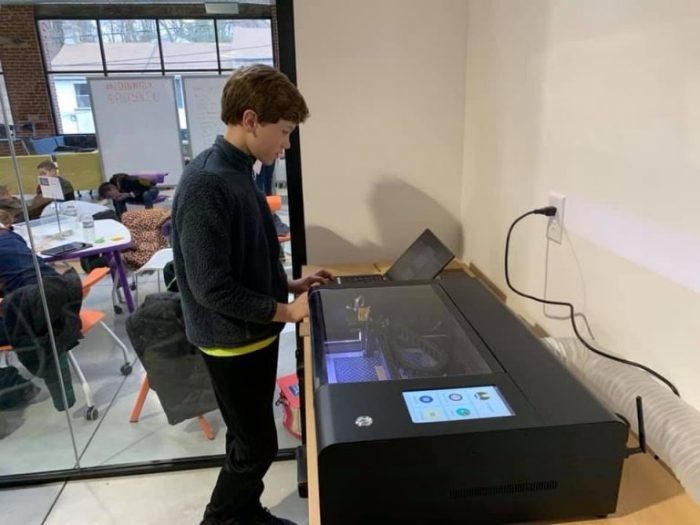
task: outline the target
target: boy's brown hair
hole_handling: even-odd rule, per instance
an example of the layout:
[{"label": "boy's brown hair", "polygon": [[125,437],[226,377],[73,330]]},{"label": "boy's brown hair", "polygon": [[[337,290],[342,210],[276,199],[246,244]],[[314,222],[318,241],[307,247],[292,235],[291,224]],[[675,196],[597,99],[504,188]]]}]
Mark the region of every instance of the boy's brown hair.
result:
[{"label": "boy's brown hair", "polygon": [[57,170],[57,166],[56,165],[53,161],[49,160],[45,160],[38,164],[37,167],[38,171],[40,169],[54,170],[53,171]]},{"label": "boy's brown hair", "polygon": [[228,125],[237,125],[241,123],[244,111],[249,109],[255,112],[260,123],[275,123],[282,119],[299,124],[305,121],[309,113],[305,100],[297,88],[284,74],[270,66],[259,64],[238,68],[232,74],[225,86],[222,94],[221,113],[221,120]]},{"label": "boy's brown hair", "polygon": [[8,226],[12,224],[14,219],[12,215],[8,211],[0,209],[0,223],[6,226]]}]

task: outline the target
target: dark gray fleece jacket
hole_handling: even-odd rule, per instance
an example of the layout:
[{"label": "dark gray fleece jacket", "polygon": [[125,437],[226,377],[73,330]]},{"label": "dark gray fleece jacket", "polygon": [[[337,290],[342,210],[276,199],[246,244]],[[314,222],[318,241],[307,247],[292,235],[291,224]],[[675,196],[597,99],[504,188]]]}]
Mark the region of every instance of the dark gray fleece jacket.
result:
[{"label": "dark gray fleece jacket", "polygon": [[200,347],[238,347],[266,338],[281,332],[283,323],[272,323],[277,301],[287,303],[288,286],[286,276],[279,257],[280,247],[271,214],[265,198],[256,188],[252,176],[253,158],[218,136],[212,147],[200,154],[186,167],[175,194],[172,212],[173,221],[172,240],[176,278],[180,292],[187,336],[191,343]]}]

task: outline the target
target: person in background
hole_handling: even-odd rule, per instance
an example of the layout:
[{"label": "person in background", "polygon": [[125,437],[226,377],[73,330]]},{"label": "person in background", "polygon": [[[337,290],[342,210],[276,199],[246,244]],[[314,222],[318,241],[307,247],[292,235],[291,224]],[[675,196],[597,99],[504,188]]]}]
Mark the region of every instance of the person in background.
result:
[{"label": "person in background", "polygon": [[103,199],[107,198],[112,199],[117,216],[120,217],[127,209],[126,203],[130,201],[144,205],[146,209],[151,209],[155,200],[158,195],[158,190],[152,181],[123,173],[117,173],[112,176],[109,182],[102,183],[98,189],[99,197]]},{"label": "person in background", "polygon": [[[12,217],[6,211],[0,211],[0,298],[24,286],[31,284],[37,284],[38,281],[33,262],[33,254],[26,242],[20,235],[13,231],[12,224]],[[43,277],[54,277],[60,275],[55,269],[38,257],[39,270]]]},{"label": "person in background", "polygon": [[[275,162],[268,164],[262,164],[259,172],[255,178],[255,181],[258,188],[265,196],[269,196],[273,195],[272,187],[273,183],[273,177],[275,166]],[[278,214],[274,213],[273,215],[273,219],[278,237],[289,235],[290,231],[289,226],[282,221]]]},{"label": "person in background", "polygon": [[[55,177],[59,178],[65,201],[75,200],[75,194],[73,186],[68,180],[63,177],[59,176],[57,166],[52,160],[45,160],[37,165],[37,177]],[[40,185],[37,184],[35,201],[37,197],[43,198],[41,192]]]},{"label": "person in background", "polygon": [[261,164],[260,170],[255,179],[256,184],[261,192],[265,195],[269,196],[273,194],[272,188],[274,171],[275,167],[275,163],[274,162],[270,164]]},{"label": "person in background", "polygon": [[[5,210],[0,210],[0,347],[8,345],[9,343],[3,319],[3,309],[2,301],[5,294],[10,292],[16,288],[18,284],[32,280],[36,282],[34,270],[31,260],[31,253],[23,239],[12,231],[13,216]],[[12,409],[29,401],[41,391],[32,382],[22,376],[16,367],[12,366],[0,367],[0,409]],[[28,252],[29,259],[24,259]],[[49,271],[54,271],[47,266]],[[17,269],[13,265],[17,263]]]},{"label": "person in background", "polygon": [[[203,517],[202,525],[228,524],[247,525],[294,525],[291,521],[276,517],[261,505],[260,498],[264,488],[263,478],[278,451],[273,402],[278,361],[279,334],[286,322],[300,322],[309,312],[307,292],[311,284],[327,282],[331,276],[325,269],[299,280],[289,280],[279,259],[280,246],[268,204],[253,182],[253,164],[256,158],[269,165],[289,144],[290,133],[308,117],[308,109],[302,95],[286,76],[270,66],[254,65],[235,70],[225,85],[222,96],[221,119],[226,125],[225,136],[218,136],[214,144],[191,161],[184,171],[174,197],[172,240],[176,277],[181,299],[187,339],[201,350],[227,430],[226,437],[226,457]],[[288,304],[288,293],[300,294],[293,303]]]},{"label": "person in background", "polygon": [[[24,220],[22,203],[21,199],[10,194],[6,185],[0,185],[0,210],[4,210],[11,215],[13,224]],[[44,208],[54,201],[47,199],[40,195],[37,195],[26,203],[29,215],[29,219],[34,219],[39,217]]]},{"label": "person in background", "polygon": [[6,185],[0,185],[0,210],[7,212],[10,217],[10,224],[15,221],[17,217],[21,217],[22,213],[22,201],[18,198],[10,194]]}]

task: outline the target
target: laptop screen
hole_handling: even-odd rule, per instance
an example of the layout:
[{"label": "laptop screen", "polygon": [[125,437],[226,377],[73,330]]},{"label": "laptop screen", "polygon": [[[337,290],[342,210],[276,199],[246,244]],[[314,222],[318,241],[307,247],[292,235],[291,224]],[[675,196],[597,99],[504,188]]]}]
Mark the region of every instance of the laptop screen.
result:
[{"label": "laptop screen", "polygon": [[455,255],[432,233],[431,229],[426,229],[395,262],[386,273],[385,277],[391,281],[428,280],[435,278],[452,259]]}]

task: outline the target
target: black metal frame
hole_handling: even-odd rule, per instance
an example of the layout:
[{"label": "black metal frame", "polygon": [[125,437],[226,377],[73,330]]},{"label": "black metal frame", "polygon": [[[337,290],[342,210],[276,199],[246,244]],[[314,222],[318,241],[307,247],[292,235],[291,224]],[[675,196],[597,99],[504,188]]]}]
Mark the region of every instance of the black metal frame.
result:
[{"label": "black metal frame", "polygon": [[[298,129],[290,137],[291,148],[286,153],[286,163],[288,198],[292,251],[293,278],[301,277],[301,269],[307,262],[301,159],[300,133]],[[277,23],[279,46],[280,69],[293,83],[297,85],[295,38],[295,28],[293,0],[277,0]],[[304,362],[304,350],[299,323],[296,327],[296,340],[297,346],[295,354],[297,365],[297,375],[300,392],[301,444],[296,450],[298,494],[304,498],[308,497],[308,491],[306,465],[306,431],[305,382],[305,366],[311,366]]]},{"label": "black metal frame", "polygon": [[[223,463],[224,454],[207,456],[192,457],[74,469],[67,469],[34,473],[0,476],[0,489],[76,480],[102,478],[217,467]],[[299,132],[295,131],[290,138],[291,146],[286,155],[286,161],[291,230],[293,230],[292,245],[293,276],[298,277],[301,273],[301,268],[306,262],[305,225],[304,216]],[[279,41],[279,69],[288,76],[292,82],[296,84],[296,64],[294,38],[293,0],[277,0],[277,25]],[[103,71],[87,71],[51,72],[47,71],[43,45],[39,44],[42,57],[47,88],[50,75],[63,73],[68,74],[98,74],[137,73],[132,70],[124,71],[118,70],[106,71],[106,64],[99,23],[97,23]],[[183,17],[215,19],[215,28],[218,70],[191,70],[198,72],[222,72],[218,42],[218,30],[217,19],[274,19],[270,16],[246,16],[245,12],[238,15],[198,16],[183,13]],[[93,19],[97,21],[116,17],[108,13],[104,16],[81,16],[70,13],[50,15],[42,14],[40,9],[35,19],[37,35],[39,20],[64,19]],[[281,449],[276,457],[277,461],[295,459],[295,449]],[[117,18],[147,18],[156,20],[177,18],[174,13],[167,17],[157,17],[141,14],[137,16],[120,16]],[[164,69],[161,54],[161,74],[173,73]],[[56,126],[55,109],[52,102],[51,107]],[[190,71],[179,69],[177,73]]]},{"label": "black metal frame", "polygon": [[[290,138],[291,148],[285,153],[290,219],[293,275],[295,279],[301,276],[301,268],[306,262],[305,218],[304,214],[300,143],[298,128]],[[277,0],[278,29],[279,41],[280,69],[295,84],[297,83],[296,70],[293,0]]]},{"label": "black metal frame", "polygon": [[[3,137],[5,138],[9,138],[10,133],[9,129],[11,125],[14,126],[14,119],[11,114],[11,108],[7,108],[9,116],[13,120],[12,124],[3,122],[0,126],[6,126],[7,128],[7,137]],[[4,72],[0,70],[0,81],[4,81]],[[4,82],[3,85],[5,85]]]},{"label": "black metal frame", "polygon": [[[223,463],[225,455],[216,455],[180,458],[135,463],[90,467],[75,469],[66,469],[26,474],[19,474],[0,477],[0,490],[11,488],[24,487],[50,483],[56,483],[79,480],[104,478],[178,471],[205,468],[213,468],[220,467]],[[295,449],[283,449],[278,452],[275,461],[295,460]]]}]

